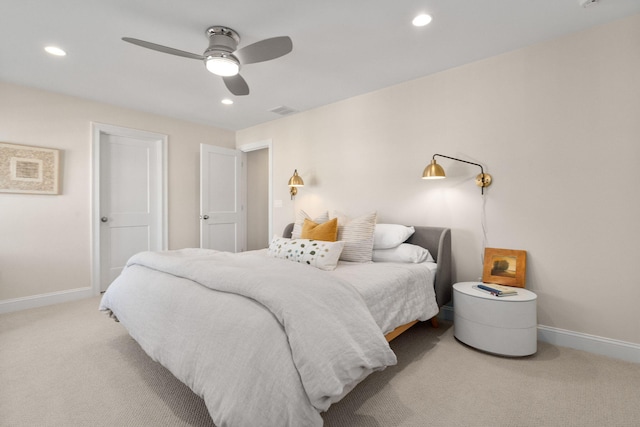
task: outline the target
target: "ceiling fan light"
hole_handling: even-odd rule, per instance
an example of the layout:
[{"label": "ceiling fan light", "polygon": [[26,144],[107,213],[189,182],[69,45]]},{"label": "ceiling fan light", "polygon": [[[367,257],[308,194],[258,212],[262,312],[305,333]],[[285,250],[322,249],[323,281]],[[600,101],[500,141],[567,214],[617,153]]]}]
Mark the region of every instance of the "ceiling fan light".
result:
[{"label": "ceiling fan light", "polygon": [[52,55],[59,56],[66,56],[66,52],[62,49],[58,47],[54,46],[46,46],[44,49],[46,52]]},{"label": "ceiling fan light", "polygon": [[216,75],[225,77],[237,75],[239,71],[240,65],[238,60],[234,57],[229,55],[221,54],[215,54],[206,58],[206,66],[207,70]]},{"label": "ceiling fan light", "polygon": [[412,24],[417,27],[420,27],[428,25],[432,20],[431,16],[427,14],[422,14],[417,16],[412,20]]}]

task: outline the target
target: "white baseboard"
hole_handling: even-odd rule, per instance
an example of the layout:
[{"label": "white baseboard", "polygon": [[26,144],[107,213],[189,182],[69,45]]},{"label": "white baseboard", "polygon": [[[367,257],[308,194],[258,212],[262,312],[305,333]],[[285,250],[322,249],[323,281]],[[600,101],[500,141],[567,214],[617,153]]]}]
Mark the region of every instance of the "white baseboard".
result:
[{"label": "white baseboard", "polygon": [[555,345],[581,350],[630,362],[640,363],[640,344],[633,343],[606,338],[542,325],[538,325],[538,340]]},{"label": "white baseboard", "polygon": [[[537,325],[537,340],[559,346],[571,348],[618,359],[635,363],[640,363],[640,344],[611,339],[577,332],[541,325]],[[454,322],[454,311],[453,307],[449,305],[442,306],[438,316],[441,320]]]},{"label": "white baseboard", "polygon": [[0,314],[50,305],[77,300],[94,296],[93,288],[89,287],[86,287],[44,294],[35,295],[26,297],[4,300],[0,301]]},{"label": "white baseboard", "polygon": [[453,322],[454,318],[454,310],[452,306],[450,305],[445,305],[441,307],[440,306],[440,311],[437,316],[440,320],[451,322]]}]

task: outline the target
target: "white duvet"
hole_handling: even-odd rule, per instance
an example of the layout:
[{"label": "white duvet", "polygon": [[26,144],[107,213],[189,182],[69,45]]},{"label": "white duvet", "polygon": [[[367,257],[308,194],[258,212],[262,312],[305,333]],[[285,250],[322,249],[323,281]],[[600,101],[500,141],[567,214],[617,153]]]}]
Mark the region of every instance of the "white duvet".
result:
[{"label": "white duvet", "polygon": [[101,302],[100,309],[112,311],[146,352],[203,398],[217,426],[318,426],[323,424],[319,413],[341,398],[370,373],[396,363],[396,358],[358,291],[345,281],[308,266],[249,252],[241,254],[193,249],[158,253],[145,252],[132,257],[122,274],[110,285]]},{"label": "white duvet", "polygon": [[330,274],[353,285],[363,298],[376,322],[385,335],[399,326],[415,320],[425,321],[430,319],[438,314],[439,310],[435,296],[434,282],[437,264],[432,262],[415,263],[391,263],[387,262],[363,263],[340,262],[339,267]]}]

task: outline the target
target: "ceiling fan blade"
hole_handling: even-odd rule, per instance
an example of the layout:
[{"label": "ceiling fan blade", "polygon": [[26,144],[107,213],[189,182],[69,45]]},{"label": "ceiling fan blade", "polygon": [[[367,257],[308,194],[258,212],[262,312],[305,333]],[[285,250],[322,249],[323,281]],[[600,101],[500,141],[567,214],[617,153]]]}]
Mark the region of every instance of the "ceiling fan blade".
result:
[{"label": "ceiling fan blade", "polygon": [[292,52],[292,40],[287,36],[281,36],[263,40],[244,47],[238,50],[233,53],[239,60],[242,65],[261,62],[277,58]]},{"label": "ceiling fan blade", "polygon": [[123,37],[122,40],[139,46],[154,50],[161,52],[179,56],[194,59],[204,60],[204,56],[176,49],[153,43],[133,38],[127,37]]},{"label": "ceiling fan blade", "polygon": [[223,77],[223,80],[226,86],[231,93],[237,96],[249,95],[249,89],[248,85],[244,79],[238,74],[238,75],[227,77]]}]

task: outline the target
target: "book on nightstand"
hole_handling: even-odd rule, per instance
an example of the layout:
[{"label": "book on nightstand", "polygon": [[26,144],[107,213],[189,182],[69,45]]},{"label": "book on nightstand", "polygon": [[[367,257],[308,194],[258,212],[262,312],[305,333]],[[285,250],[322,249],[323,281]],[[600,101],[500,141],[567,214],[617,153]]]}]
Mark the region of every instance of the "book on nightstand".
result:
[{"label": "book on nightstand", "polygon": [[517,295],[517,291],[512,287],[499,285],[491,283],[481,283],[477,285],[478,289],[483,291],[488,292],[495,296],[500,297],[512,296]]}]

